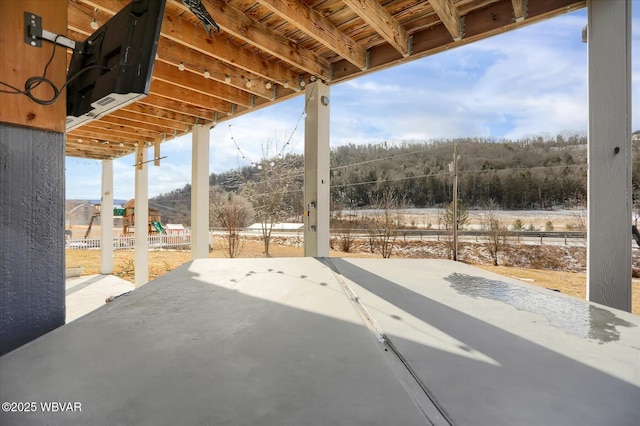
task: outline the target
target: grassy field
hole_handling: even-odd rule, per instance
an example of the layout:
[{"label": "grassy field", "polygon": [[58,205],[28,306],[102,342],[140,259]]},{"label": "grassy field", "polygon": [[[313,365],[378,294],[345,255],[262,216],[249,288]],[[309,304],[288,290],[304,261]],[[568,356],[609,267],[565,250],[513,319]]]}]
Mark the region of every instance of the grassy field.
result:
[{"label": "grassy field", "polygon": [[[582,299],[586,299],[586,273],[567,272],[515,267],[495,266],[483,264],[473,265],[499,274],[522,280],[527,283],[555,290]],[[190,251],[149,251],[149,275],[152,279],[172,270],[190,260]],[[73,267],[80,266],[84,267],[84,274],[100,274],[100,250],[66,250],[66,267]],[[133,282],[134,262],[134,252],[130,250],[117,250],[114,254],[114,274]],[[277,241],[271,245],[270,252],[273,257],[303,257],[303,248],[281,243]],[[246,240],[240,257],[257,258],[264,257],[262,242],[255,240]],[[632,286],[632,312],[640,316],[640,280],[634,278]],[[380,258],[379,254],[363,253],[348,253],[332,250],[329,256],[336,257],[369,257]],[[215,248],[210,254],[211,258],[227,258],[221,244],[214,241]]]}]

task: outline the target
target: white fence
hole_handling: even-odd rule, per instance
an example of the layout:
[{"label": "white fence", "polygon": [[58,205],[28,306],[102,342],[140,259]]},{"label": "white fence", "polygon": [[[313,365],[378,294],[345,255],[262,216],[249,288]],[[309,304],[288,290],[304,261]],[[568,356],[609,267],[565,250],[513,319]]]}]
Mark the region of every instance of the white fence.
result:
[{"label": "white fence", "polygon": [[[148,238],[148,245],[150,249],[179,249],[186,250],[190,249],[191,243],[191,234],[175,235],[168,235],[162,234],[160,235],[150,235]],[[99,249],[101,244],[101,238],[90,238],[86,239],[70,239],[66,240],[66,248],[71,249],[83,250],[94,249]],[[113,249],[135,249],[135,236],[123,236],[113,237]]]}]

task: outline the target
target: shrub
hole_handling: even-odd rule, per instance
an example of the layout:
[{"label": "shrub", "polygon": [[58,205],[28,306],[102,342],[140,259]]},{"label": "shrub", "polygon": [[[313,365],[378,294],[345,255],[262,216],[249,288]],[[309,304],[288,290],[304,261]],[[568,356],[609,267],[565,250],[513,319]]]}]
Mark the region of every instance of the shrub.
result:
[{"label": "shrub", "polygon": [[512,227],[514,231],[520,231],[524,230],[524,224],[521,219],[517,219],[513,222]]}]

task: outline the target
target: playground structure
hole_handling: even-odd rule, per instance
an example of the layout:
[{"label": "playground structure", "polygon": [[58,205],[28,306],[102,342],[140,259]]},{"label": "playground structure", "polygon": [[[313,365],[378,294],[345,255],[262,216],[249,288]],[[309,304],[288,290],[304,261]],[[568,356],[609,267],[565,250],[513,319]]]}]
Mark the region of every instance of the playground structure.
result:
[{"label": "playground structure", "polygon": [[[123,228],[123,235],[130,235],[135,233],[134,221],[135,219],[135,200],[130,200],[121,207],[114,207],[113,212],[113,218],[122,218]],[[148,221],[148,230],[150,234],[161,234],[166,232],[161,222],[161,216],[157,209],[149,208]],[[91,217],[86,231],[84,235],[84,240],[90,237],[92,226],[101,215],[101,204],[93,204],[93,213]]]},{"label": "playground structure", "polygon": [[[136,233],[134,224],[135,216],[135,200],[132,199],[123,205],[122,211],[123,225],[123,234],[127,235]],[[160,234],[165,232],[164,228],[161,222],[161,216],[156,208],[148,207],[148,231],[151,235],[155,233]],[[115,215],[115,208],[114,210],[114,217]]]}]

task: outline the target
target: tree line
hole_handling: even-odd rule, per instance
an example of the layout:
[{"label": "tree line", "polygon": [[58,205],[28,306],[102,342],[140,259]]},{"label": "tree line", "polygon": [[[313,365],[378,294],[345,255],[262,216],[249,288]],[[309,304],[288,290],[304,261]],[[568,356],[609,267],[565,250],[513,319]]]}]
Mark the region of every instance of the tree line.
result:
[{"label": "tree line", "polygon": [[[587,191],[587,136],[574,134],[545,138],[539,137],[516,140],[500,140],[473,138],[447,140],[370,144],[352,144],[336,147],[331,150],[331,197],[332,209],[372,208],[380,200],[392,195],[401,199],[405,207],[445,207],[452,201],[454,172],[449,168],[453,160],[453,147],[457,145],[458,159],[458,197],[470,208],[481,208],[491,203],[501,209],[548,209],[554,207],[585,206]],[[296,154],[287,154],[271,158],[263,158],[260,164],[255,164],[218,174],[211,174],[209,180],[211,190],[234,195],[266,200],[264,196],[277,190],[286,215],[300,220],[303,210],[303,156]],[[159,210],[164,222],[189,224],[191,186],[187,186],[150,199],[151,206]],[[633,185],[640,181],[640,164],[633,163]],[[278,182],[268,182],[274,170],[278,171]],[[638,147],[634,146],[634,155]]]}]

